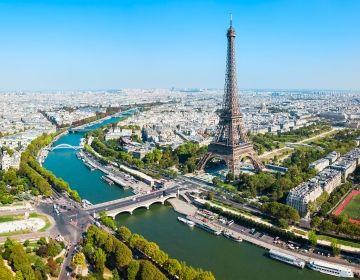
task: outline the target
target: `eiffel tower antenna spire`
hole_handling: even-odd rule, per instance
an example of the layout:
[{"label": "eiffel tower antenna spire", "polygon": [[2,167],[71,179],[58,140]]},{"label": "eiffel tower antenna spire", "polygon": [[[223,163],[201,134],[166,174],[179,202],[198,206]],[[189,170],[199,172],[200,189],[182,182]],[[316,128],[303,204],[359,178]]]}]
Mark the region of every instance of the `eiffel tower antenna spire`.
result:
[{"label": "eiffel tower antenna spire", "polygon": [[196,169],[200,170],[204,168],[207,162],[213,158],[219,158],[224,160],[232,173],[237,173],[236,170],[243,158],[249,158],[257,170],[262,170],[264,167],[253,148],[253,146],[249,140],[243,124],[243,117],[240,110],[237,82],[235,51],[235,42],[236,32],[232,25],[232,14],[230,14],[230,26],[227,31],[227,46],[226,67],[224,93],[222,110],[219,116],[219,121],[216,135],[213,141],[208,147],[208,152],[199,162]]}]

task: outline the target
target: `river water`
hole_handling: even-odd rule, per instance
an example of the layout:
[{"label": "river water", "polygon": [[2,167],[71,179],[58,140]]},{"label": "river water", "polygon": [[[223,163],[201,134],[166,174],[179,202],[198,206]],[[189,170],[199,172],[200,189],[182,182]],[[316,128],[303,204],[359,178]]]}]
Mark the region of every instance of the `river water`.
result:
[{"label": "river water", "polygon": [[[301,270],[271,259],[265,256],[265,250],[245,242],[237,243],[220,236],[215,236],[196,228],[192,229],[177,221],[178,214],[169,206],[155,204],[151,206],[150,210],[140,209],[134,211],[133,215],[121,214],[116,217],[117,224],[127,226],[134,232],[141,234],[148,239],[155,242],[172,257],[180,259],[193,266],[212,271],[218,280],[304,280],[323,280],[336,278],[306,269]],[[44,167],[50,170],[57,176],[61,177],[70,184],[71,188],[77,190],[82,198],[86,199],[93,203],[98,203],[132,195],[130,190],[123,190],[115,185],[110,186],[101,179],[102,171],[91,171],[76,156],[76,151],[69,149],[59,149],[50,152],[44,163]],[[76,146],[80,143],[83,133],[66,134],[56,141],[54,145],[65,143]],[[119,121],[123,117],[109,118],[102,122],[88,127],[95,129],[103,125]]]}]

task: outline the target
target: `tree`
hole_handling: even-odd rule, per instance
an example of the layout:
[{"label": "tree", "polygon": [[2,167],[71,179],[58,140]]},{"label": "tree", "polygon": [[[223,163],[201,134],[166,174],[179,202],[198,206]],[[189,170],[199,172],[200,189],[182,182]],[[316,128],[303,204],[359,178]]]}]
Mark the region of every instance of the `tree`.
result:
[{"label": "tree", "polygon": [[106,254],[104,252],[101,248],[99,248],[95,251],[93,259],[94,261],[94,267],[97,272],[103,273],[104,271],[106,258]]},{"label": "tree", "polygon": [[118,230],[118,232],[121,238],[124,242],[128,242],[132,234],[130,230],[126,227],[125,226],[121,226]]},{"label": "tree", "polygon": [[288,224],[287,220],[286,220],[282,218],[281,217],[278,221],[278,223],[280,227],[285,229],[288,228],[289,224]]},{"label": "tree", "polygon": [[214,192],[210,191],[207,193],[207,200],[211,200],[210,201],[214,199]]},{"label": "tree", "polygon": [[132,251],[123,243],[119,241],[118,241],[116,245],[115,253],[115,257],[116,265],[117,269],[121,270],[125,267],[129,265],[129,264],[132,260]]},{"label": "tree", "polygon": [[226,180],[229,181],[234,181],[235,180],[235,176],[234,173],[230,172],[228,172],[226,176]]},{"label": "tree", "polygon": [[140,268],[137,276],[139,280],[165,280],[167,279],[157,267],[153,265],[150,261],[146,260],[144,260],[140,262]]},{"label": "tree", "polygon": [[339,245],[337,240],[336,239],[332,239],[331,244],[332,252],[334,256],[338,256],[340,253],[340,245]]},{"label": "tree", "polygon": [[45,264],[41,258],[37,257],[34,264],[34,269],[37,276],[37,278],[44,279],[44,280],[47,279],[47,275],[49,272],[49,268]]},{"label": "tree", "polygon": [[164,267],[169,274],[173,276],[177,275],[181,275],[180,274],[182,268],[181,265],[179,261],[175,259],[169,259],[164,263]]},{"label": "tree", "polygon": [[140,268],[140,262],[136,260],[132,260],[128,266],[127,271],[127,279],[130,280],[135,280]]},{"label": "tree", "polygon": [[112,272],[112,276],[111,280],[121,280],[117,269],[113,269]]},{"label": "tree", "polygon": [[85,257],[83,253],[81,252],[79,252],[75,254],[73,258],[72,263],[75,267],[77,265],[84,266],[85,264]]},{"label": "tree", "polygon": [[212,179],[212,183],[213,183],[215,187],[219,187],[220,186],[222,182],[220,178],[216,176]]},{"label": "tree", "polygon": [[57,277],[59,273],[59,267],[57,263],[58,258],[56,261],[52,258],[49,258],[47,264],[48,267],[50,271],[50,275],[54,277]]},{"label": "tree", "polygon": [[271,216],[275,217],[279,219],[281,218],[286,220],[288,222],[296,222],[300,220],[300,217],[298,211],[292,207],[281,203],[275,202],[268,202],[270,203],[265,203],[261,206],[261,210],[265,213]]},{"label": "tree", "polygon": [[317,236],[315,232],[316,231],[309,231],[308,234],[308,238],[312,246],[315,247],[317,244]]},{"label": "tree", "polygon": [[215,278],[211,272],[205,271],[206,272],[201,272],[196,276],[194,280],[215,280]]},{"label": "tree", "polygon": [[113,230],[117,229],[116,228],[116,225],[114,221],[111,217],[108,217],[105,211],[101,211],[103,212],[100,212],[100,219],[103,224],[108,227],[112,229]]},{"label": "tree", "polygon": [[322,221],[320,217],[316,216],[312,218],[311,223],[311,227],[314,228],[318,228]]},{"label": "tree", "polygon": [[15,275],[15,280],[23,280],[24,278],[21,271],[17,271]]},{"label": "tree", "polygon": [[0,280],[12,280],[14,279],[10,270],[5,266],[3,258],[2,258],[0,254]]},{"label": "tree", "polygon": [[21,271],[25,280],[31,280],[35,279],[35,275],[30,262],[26,254],[22,245],[18,243],[14,243],[14,244],[11,249],[11,253],[9,257],[9,261],[15,271]]}]

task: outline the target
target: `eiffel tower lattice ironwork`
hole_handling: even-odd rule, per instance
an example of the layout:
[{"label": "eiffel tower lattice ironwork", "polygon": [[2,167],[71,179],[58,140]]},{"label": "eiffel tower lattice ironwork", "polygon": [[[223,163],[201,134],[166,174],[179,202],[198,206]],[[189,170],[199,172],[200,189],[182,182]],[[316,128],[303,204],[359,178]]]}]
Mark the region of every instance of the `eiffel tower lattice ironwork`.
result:
[{"label": "eiffel tower lattice ironwork", "polygon": [[227,31],[227,58],[225,84],[223,102],[223,106],[219,118],[219,122],[216,136],[212,143],[208,146],[208,152],[199,162],[197,166],[197,170],[202,170],[205,166],[207,162],[213,158],[223,159],[226,163],[230,172],[236,174],[240,163],[244,158],[249,158],[256,169],[261,171],[264,167],[253,148],[252,144],[248,138],[243,123],[243,116],[240,110],[237,85],[235,55],[235,31],[232,25],[232,19],[231,19],[229,28]]}]

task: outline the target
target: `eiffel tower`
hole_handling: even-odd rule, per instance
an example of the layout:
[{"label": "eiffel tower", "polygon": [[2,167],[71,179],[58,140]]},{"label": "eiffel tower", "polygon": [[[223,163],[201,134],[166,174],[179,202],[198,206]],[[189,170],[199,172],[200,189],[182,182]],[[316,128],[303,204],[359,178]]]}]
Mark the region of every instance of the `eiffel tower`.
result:
[{"label": "eiffel tower", "polygon": [[224,159],[231,173],[236,174],[240,163],[245,158],[249,158],[256,169],[261,171],[264,167],[253,148],[252,144],[248,138],[243,123],[243,116],[240,110],[238,95],[236,72],[235,53],[235,30],[232,25],[232,19],[231,19],[229,28],[227,31],[227,58],[225,84],[223,101],[223,105],[219,117],[219,122],[215,139],[209,144],[207,154],[201,159],[197,165],[197,170],[202,170],[208,161],[214,158]]}]

